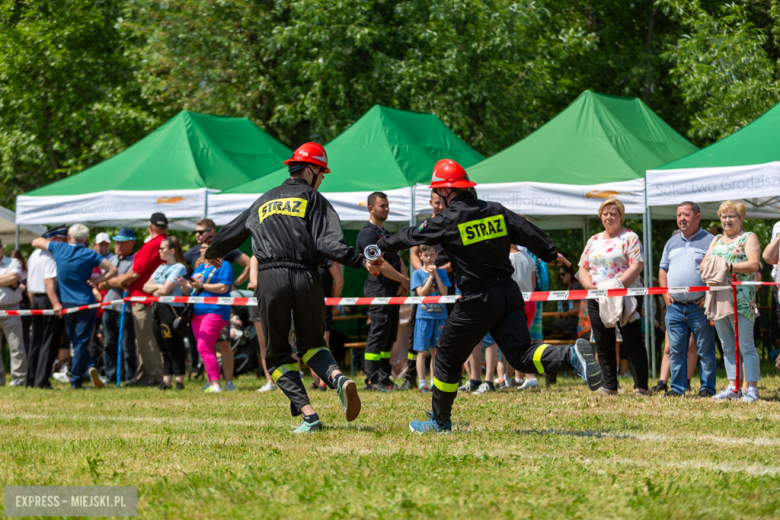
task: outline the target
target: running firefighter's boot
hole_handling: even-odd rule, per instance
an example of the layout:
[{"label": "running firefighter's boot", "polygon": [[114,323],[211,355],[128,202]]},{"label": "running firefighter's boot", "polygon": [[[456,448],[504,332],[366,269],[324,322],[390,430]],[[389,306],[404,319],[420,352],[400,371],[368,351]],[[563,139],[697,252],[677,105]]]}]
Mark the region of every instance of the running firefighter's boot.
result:
[{"label": "running firefighter's boot", "polygon": [[601,369],[595,357],[591,344],[587,341],[583,339],[578,339],[575,344],[570,347],[570,362],[578,375],[585,380],[590,390],[595,391],[601,387],[603,378]]}]

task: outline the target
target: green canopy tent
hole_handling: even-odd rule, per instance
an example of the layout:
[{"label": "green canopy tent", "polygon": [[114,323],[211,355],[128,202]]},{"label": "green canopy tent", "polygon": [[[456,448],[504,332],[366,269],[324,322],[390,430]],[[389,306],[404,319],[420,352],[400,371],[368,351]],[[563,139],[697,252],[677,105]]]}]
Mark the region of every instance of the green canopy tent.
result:
[{"label": "green canopy tent", "polygon": [[[601,203],[608,198],[617,198],[625,205],[627,213],[645,216],[645,171],[693,152],[696,148],[667,124],[639,99],[616,97],[585,91],[563,111],[539,129],[516,144],[469,169],[470,178],[476,182],[480,198],[499,202],[514,211],[527,216],[541,227],[551,229],[581,227],[587,230],[587,216],[596,216]],[[654,351],[653,330],[648,330],[645,338],[648,351]],[[644,280],[650,279],[649,267],[653,259],[647,258]],[[652,311],[652,302],[646,301],[647,308]],[[655,374],[655,355],[651,360]],[[643,242],[648,243],[650,237],[646,234]],[[647,234],[650,226],[643,226]]]},{"label": "green canopy tent", "polygon": [[622,201],[630,214],[642,214],[645,208],[644,191],[644,178],[646,170],[693,152],[696,148],[667,124],[639,99],[616,97],[585,91],[563,111],[543,126],[516,144],[468,169],[469,177],[477,183],[480,198],[499,202],[515,212],[528,216],[547,229],[582,227],[585,219],[576,215],[596,215],[600,203],[607,198],[615,197]]},{"label": "green canopy tent", "polygon": [[730,199],[741,199],[745,203],[747,216],[753,218],[777,218],[780,201],[780,148],[776,145],[780,140],[780,105],[779,103],[753,122],[727,137],[701,150],[653,169],[647,171],[647,200],[655,218],[674,218],[677,205],[685,200],[699,203],[706,218],[715,218],[719,202]]},{"label": "green canopy tent", "polygon": [[289,149],[271,137],[247,118],[220,117],[182,111],[159,128],[123,152],[85,171],[18,197],[16,208],[17,224],[58,224],[80,222],[103,226],[144,225],[153,212],[164,212],[179,227],[191,227],[191,220],[201,218],[207,214],[209,193],[229,188],[257,178],[276,170],[280,162],[292,154]]},{"label": "green canopy tent", "polygon": [[[408,223],[412,218],[412,187],[418,183],[429,182],[434,163],[443,158],[451,158],[468,167],[484,159],[433,114],[414,113],[376,105],[345,131],[325,146],[332,173],[325,176],[320,190],[335,208],[346,228],[358,226],[368,219],[366,199],[371,192],[382,191],[387,194],[390,204],[389,222]],[[225,224],[252,204],[259,195],[280,184],[289,177],[286,166],[264,177],[224,191],[209,198],[209,217],[219,224]]]}]

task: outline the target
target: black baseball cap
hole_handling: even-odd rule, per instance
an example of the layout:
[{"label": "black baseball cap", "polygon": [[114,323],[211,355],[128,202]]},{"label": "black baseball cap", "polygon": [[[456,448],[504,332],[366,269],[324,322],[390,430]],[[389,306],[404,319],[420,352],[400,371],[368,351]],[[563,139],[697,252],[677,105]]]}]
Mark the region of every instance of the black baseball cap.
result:
[{"label": "black baseball cap", "polygon": [[168,227],[168,220],[165,214],[157,212],[153,214],[150,219],[150,222],[154,225],[161,227]]}]

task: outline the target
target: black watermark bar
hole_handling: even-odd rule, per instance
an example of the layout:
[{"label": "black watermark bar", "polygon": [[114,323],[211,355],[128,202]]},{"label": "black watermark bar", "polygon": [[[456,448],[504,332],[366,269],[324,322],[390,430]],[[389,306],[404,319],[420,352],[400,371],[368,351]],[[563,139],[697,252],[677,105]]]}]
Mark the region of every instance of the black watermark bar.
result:
[{"label": "black watermark bar", "polygon": [[70,516],[100,517],[109,516],[137,516],[137,486],[5,486],[4,491],[5,517],[38,516],[47,517]]}]

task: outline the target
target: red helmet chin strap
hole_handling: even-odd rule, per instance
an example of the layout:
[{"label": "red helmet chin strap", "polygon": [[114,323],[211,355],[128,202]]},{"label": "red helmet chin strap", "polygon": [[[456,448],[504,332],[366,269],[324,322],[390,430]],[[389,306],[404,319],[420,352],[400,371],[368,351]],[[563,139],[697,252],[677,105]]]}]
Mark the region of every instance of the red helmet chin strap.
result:
[{"label": "red helmet chin strap", "polygon": [[[447,198],[452,192],[452,190],[448,188],[435,188],[433,191],[441,198],[446,209],[449,206]],[[443,195],[440,191],[441,190],[447,190],[447,194]]]}]

